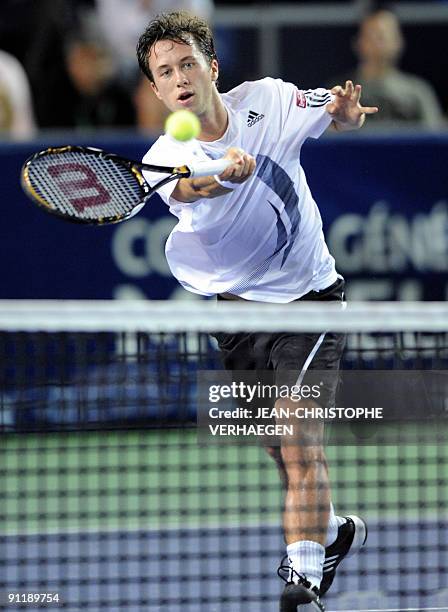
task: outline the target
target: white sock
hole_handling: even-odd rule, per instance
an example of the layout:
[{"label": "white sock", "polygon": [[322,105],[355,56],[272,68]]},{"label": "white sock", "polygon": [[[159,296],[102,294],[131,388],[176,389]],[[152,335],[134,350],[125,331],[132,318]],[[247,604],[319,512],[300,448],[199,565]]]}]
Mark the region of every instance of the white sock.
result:
[{"label": "white sock", "polygon": [[327,547],[334,543],[336,539],[338,534],[338,530],[339,526],[345,523],[346,519],[342,517],[336,515],[334,509],[332,502],[330,505],[330,513],[328,526],[327,531],[327,536],[325,544],[326,548]]},{"label": "white sock", "polygon": [[[325,548],[319,543],[312,541],[297,541],[287,546],[287,554],[289,558],[290,566],[299,574],[305,576],[312,586],[319,587],[322,579],[323,571],[323,567],[325,556]],[[292,571],[292,581],[297,583],[300,578]]]}]

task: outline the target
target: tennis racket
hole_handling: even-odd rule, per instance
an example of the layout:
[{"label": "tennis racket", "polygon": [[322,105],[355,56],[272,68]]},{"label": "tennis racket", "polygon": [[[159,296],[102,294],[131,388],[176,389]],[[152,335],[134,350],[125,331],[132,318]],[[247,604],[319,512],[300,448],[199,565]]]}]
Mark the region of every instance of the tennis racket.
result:
[{"label": "tennis racket", "polygon": [[[175,167],[161,166],[141,163],[96,148],[77,146],[65,146],[57,148],[49,148],[33,155],[24,163],[21,173],[21,184],[26,194],[36,203],[49,213],[73,222],[97,225],[116,223],[131,217],[141,210],[150,196],[163,186],[173,180],[219,174],[231,163],[224,159],[196,162],[192,164]],[[143,169],[167,175],[151,188],[148,184],[142,174]]]}]

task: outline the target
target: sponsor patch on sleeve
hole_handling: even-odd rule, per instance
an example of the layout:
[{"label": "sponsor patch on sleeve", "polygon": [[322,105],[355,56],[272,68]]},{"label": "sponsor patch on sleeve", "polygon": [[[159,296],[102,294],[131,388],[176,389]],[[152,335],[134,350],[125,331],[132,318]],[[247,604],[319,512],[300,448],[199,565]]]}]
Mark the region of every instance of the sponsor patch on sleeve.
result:
[{"label": "sponsor patch on sleeve", "polygon": [[301,108],[306,108],[307,104],[306,98],[304,92],[300,90],[297,90],[296,95],[296,105]]}]

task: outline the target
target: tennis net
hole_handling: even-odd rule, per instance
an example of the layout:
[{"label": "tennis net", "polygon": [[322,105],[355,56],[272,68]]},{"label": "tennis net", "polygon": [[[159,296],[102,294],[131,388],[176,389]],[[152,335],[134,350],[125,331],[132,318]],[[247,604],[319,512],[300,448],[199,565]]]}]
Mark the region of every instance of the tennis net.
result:
[{"label": "tennis net", "polygon": [[355,388],[355,398],[370,399],[376,388],[389,391],[374,398],[393,405],[391,417],[380,423],[352,421],[351,416],[331,427],[326,446],[333,500],[337,514],[360,514],[369,524],[368,546],[344,562],[326,599],[327,610],[448,610],[448,470],[447,423],[448,305],[436,303],[353,304],[344,310],[323,304],[298,304],[283,306],[205,302],[22,302],[0,301],[0,446],[1,520],[0,595],[5,610],[51,608],[97,611],[236,612],[249,609],[265,612],[277,609],[282,585],[275,572],[284,553],[281,526],[282,490],[274,462],[254,439],[212,439],[201,399],[213,383],[226,383],[213,332],[315,333],[330,330],[347,332],[340,394]]}]

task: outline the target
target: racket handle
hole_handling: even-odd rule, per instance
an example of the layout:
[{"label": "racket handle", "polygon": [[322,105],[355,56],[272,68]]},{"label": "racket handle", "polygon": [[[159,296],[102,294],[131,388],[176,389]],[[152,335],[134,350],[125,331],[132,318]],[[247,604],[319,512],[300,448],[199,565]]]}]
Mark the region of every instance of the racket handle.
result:
[{"label": "racket handle", "polygon": [[190,178],[197,177],[219,175],[233,162],[227,159],[222,158],[217,160],[203,161],[198,161],[193,164],[189,164],[188,167],[191,173]]}]

